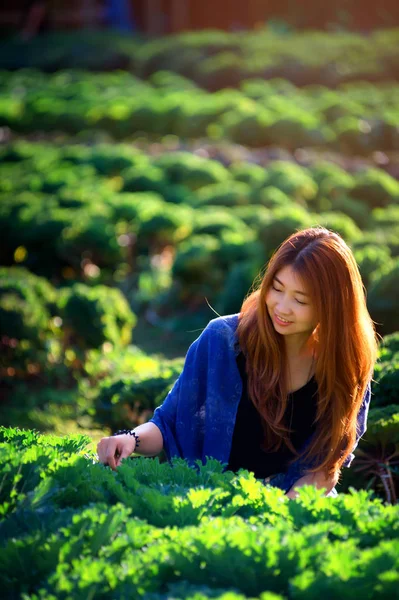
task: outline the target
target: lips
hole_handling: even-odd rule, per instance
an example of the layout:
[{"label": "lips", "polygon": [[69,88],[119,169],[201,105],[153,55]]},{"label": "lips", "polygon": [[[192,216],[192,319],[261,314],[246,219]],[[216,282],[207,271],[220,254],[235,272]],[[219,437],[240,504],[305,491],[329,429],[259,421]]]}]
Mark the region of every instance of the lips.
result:
[{"label": "lips", "polygon": [[274,316],[277,323],[281,325],[288,325],[293,323],[290,321],[286,321],[282,319],[279,315],[275,314]]}]

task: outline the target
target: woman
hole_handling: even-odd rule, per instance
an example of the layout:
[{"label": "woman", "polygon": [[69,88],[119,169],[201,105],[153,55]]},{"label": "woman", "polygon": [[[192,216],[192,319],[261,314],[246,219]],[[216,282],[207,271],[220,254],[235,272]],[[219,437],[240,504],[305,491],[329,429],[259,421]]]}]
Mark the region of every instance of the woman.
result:
[{"label": "woman", "polygon": [[283,489],[290,498],[295,498],[299,487],[307,483],[325,489],[327,495],[337,495],[335,488],[343,466],[349,467],[354,457],[353,452],[365,431],[371,393],[370,384],[377,353],[377,339],[373,324],[366,307],[364,289],[356,262],[350,249],[339,235],[319,226],[292,234],[272,256],[259,287],[246,298],[239,314],[213,319],[188,350],[183,371],[163,403],[154,412],[152,419],[131,432],[124,430],[111,437],[102,439],[98,446],[99,459],[114,469],[140,445],[138,454],[154,456],[164,448],[169,462],[172,456],[184,457],[194,468],[199,458],[204,463],[207,456],[218,459],[233,471],[243,468],[254,471],[255,476]]}]

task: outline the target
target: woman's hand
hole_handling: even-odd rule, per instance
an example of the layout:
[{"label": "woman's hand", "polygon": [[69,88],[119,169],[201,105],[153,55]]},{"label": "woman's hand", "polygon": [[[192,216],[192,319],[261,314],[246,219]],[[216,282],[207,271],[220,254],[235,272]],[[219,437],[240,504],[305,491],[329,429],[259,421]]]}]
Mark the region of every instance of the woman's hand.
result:
[{"label": "woman's hand", "polygon": [[135,437],[128,434],[122,434],[117,436],[105,437],[101,439],[97,446],[97,453],[100,461],[114,470],[121,464],[121,461],[131,455],[135,449],[136,443]]},{"label": "woman's hand", "polygon": [[323,473],[319,472],[304,476],[295,482],[295,483],[291,488],[286,494],[289,498],[294,499],[298,497],[298,493],[296,490],[305,485],[314,485],[317,489],[326,488],[325,496],[334,488],[338,481],[338,476],[332,477],[327,478]]}]

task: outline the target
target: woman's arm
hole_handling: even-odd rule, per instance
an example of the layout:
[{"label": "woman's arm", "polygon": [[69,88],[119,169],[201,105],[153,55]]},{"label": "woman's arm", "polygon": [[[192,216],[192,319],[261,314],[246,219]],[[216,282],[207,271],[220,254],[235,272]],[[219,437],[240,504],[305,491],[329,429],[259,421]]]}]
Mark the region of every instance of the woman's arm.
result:
[{"label": "woman's arm", "polygon": [[143,456],[150,457],[157,456],[163,450],[163,438],[160,430],[153,422],[146,422],[134,428],[135,433],[139,436],[140,440],[139,448],[135,448],[134,453]]},{"label": "woman's arm", "polygon": [[323,473],[319,472],[312,474],[306,475],[300,478],[292,487],[286,494],[289,498],[293,499],[298,497],[298,493],[296,490],[305,485],[314,485],[317,489],[325,488],[326,490],[325,495],[327,495],[335,486],[338,482],[338,476],[334,477],[327,478]]},{"label": "woman's arm", "polygon": [[367,429],[367,421],[371,397],[371,382],[369,382],[367,386],[363,400],[358,413],[357,420],[357,429],[355,445],[353,447],[350,454],[346,459],[342,466],[349,468],[355,456],[354,452],[360,440],[366,431]]},{"label": "woman's arm", "polygon": [[[320,473],[307,475],[306,472],[309,466],[299,460],[296,464],[291,465],[286,475],[285,485],[281,488],[286,490],[286,495],[291,498],[295,498],[299,495],[293,490],[304,485],[314,485],[318,488],[326,487],[326,495],[334,488],[338,481],[333,479],[327,479]],[[348,456],[342,466],[349,468],[354,458],[354,452],[361,438],[367,430],[367,420],[371,396],[371,382],[369,382],[366,389],[361,406],[358,413],[357,420],[357,425],[356,440],[354,445],[351,450],[351,454]],[[312,438],[310,438],[305,445],[309,444]]]},{"label": "woman's arm", "polygon": [[[214,337],[214,321],[211,321],[196,340],[191,344],[186,355],[183,369],[170,391],[160,406],[155,409],[152,417],[148,422],[156,425],[162,435],[163,447],[168,461],[174,456],[191,459],[200,443],[204,426],[204,416],[200,410],[206,398],[207,390],[208,367],[210,350]],[[191,456],[186,456],[188,451]]]}]

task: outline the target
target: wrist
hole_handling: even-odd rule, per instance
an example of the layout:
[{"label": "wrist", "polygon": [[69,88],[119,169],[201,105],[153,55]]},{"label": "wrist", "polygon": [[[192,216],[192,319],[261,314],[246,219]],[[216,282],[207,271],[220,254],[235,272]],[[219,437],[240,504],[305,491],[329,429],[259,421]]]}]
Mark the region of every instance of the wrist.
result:
[{"label": "wrist", "polygon": [[132,429],[120,429],[122,430],[118,430],[115,434],[114,432],[113,436],[121,435],[125,435],[124,434],[133,436],[135,439],[135,446],[134,451],[137,449],[140,443],[140,439],[138,434]]}]

